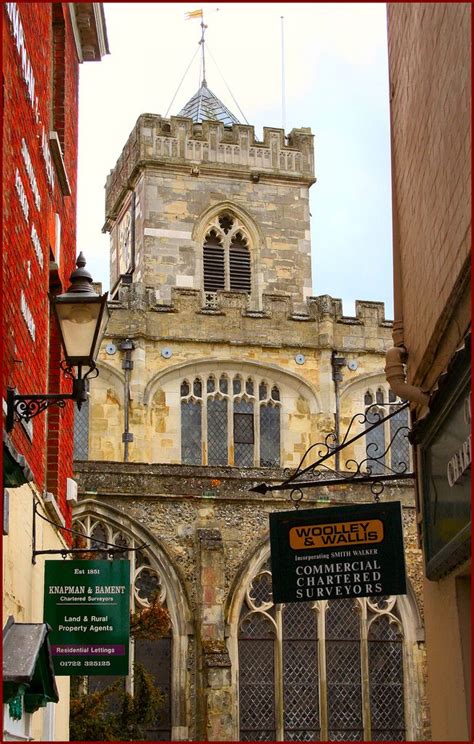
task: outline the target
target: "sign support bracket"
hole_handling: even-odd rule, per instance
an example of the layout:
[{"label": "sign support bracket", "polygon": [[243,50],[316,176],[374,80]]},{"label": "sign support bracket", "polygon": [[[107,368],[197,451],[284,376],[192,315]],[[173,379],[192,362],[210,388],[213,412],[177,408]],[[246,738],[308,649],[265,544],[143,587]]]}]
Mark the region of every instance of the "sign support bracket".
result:
[{"label": "sign support bracket", "polygon": [[[107,553],[109,557],[113,558],[117,555],[123,553],[137,551],[149,547],[147,543],[134,548],[120,546],[95,538],[78,531],[61,525],[51,520],[39,513],[38,509],[39,501],[35,498],[33,502],[32,552],[32,564],[36,565],[36,555],[61,555],[64,560],[69,555],[89,553],[90,554],[97,554],[98,551],[102,550]],[[74,535],[78,535],[86,539],[99,543],[106,547],[86,548],[68,548],[40,550],[36,549],[36,517],[40,518],[59,529]]]},{"label": "sign support bracket", "polygon": [[[383,491],[385,482],[415,479],[415,474],[409,467],[409,462],[401,461],[397,463],[396,469],[386,464],[386,459],[396,440],[402,437],[409,441],[410,429],[405,425],[398,427],[386,447],[380,447],[374,442],[367,444],[365,450],[365,457],[359,462],[353,459],[346,461],[346,470],[334,469],[324,463],[332,458],[338,460],[342,451],[382,425],[410,406],[409,400],[400,403],[384,402],[372,404],[364,412],[355,413],[340,444],[335,432],[328,434],[323,442],[317,442],[308,447],[295,471],[284,481],[275,485],[261,483],[248,490],[265,495],[268,492],[289,490],[291,500],[297,509],[303,496],[303,489],[348,484],[353,485],[362,484],[369,485],[374,496],[374,501],[378,502]],[[316,447],[319,459],[303,468],[304,461]],[[351,429],[356,424],[363,425],[363,430],[350,438]],[[391,412],[383,417],[379,408],[388,408]]]}]

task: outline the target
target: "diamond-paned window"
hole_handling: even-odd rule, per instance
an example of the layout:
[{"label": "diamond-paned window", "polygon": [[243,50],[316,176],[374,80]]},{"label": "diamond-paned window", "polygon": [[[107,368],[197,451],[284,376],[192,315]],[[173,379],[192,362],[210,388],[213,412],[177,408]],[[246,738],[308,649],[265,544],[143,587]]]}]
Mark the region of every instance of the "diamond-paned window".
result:
[{"label": "diamond-paned window", "polygon": [[279,465],[280,461],[280,408],[275,406],[267,405],[261,405],[260,410],[260,466],[265,467],[275,467]]},{"label": "diamond-paned window", "polygon": [[224,399],[212,399],[208,401],[207,410],[208,451],[208,465],[228,465],[227,425],[228,427],[228,422],[227,401]]},{"label": "diamond-paned window", "polygon": [[[211,373],[206,376],[196,377],[191,386],[188,380],[180,382],[181,404],[181,460],[183,464],[234,465],[241,467],[252,467],[256,465],[267,467],[276,467],[280,465],[281,407],[279,387],[251,377],[244,378],[241,374]],[[259,402],[253,393],[259,390]]]},{"label": "diamond-paned window", "polygon": [[[133,695],[134,691],[132,671],[136,663],[142,665],[151,676],[152,682],[162,695],[162,701],[154,718],[145,725],[144,741],[170,741],[172,737],[172,711],[176,704],[172,706],[173,675],[176,675],[176,664],[173,655],[173,613],[170,612],[171,622],[171,629],[162,637],[151,640],[137,636],[129,643],[130,674],[124,677],[100,675],[84,677],[81,683],[89,695],[103,690],[115,682],[120,683],[120,687]],[[97,521],[90,513],[73,522],[72,528],[93,539],[84,538],[84,544],[80,546],[88,549],[99,546],[98,539],[132,549],[123,555],[130,563],[130,614],[149,608],[152,599],[157,595],[162,606],[167,609],[169,594],[166,589],[165,579],[142,540],[124,529],[117,532],[111,524],[105,521]],[[118,698],[112,694],[110,698],[110,710],[117,710]],[[108,555],[104,553],[103,558],[108,559]],[[83,561],[86,568],[88,561]]]},{"label": "diamond-paned window", "polygon": [[200,401],[188,400],[190,401],[181,401],[181,460],[183,464],[187,464],[198,465],[202,463],[202,437],[201,433],[202,427],[202,406]]},{"label": "diamond-paned window", "polygon": [[[365,441],[366,457],[370,458],[365,467],[375,475],[391,471],[398,474],[412,471],[412,453],[408,438],[409,428],[409,420],[408,411],[406,408],[397,412],[390,419],[366,434]],[[391,389],[384,389],[378,386],[377,390],[366,390],[364,400],[367,420],[365,424],[366,429],[380,421],[391,413],[397,411],[401,401]]]},{"label": "diamond-paned window", "polygon": [[273,605],[269,591],[262,595],[261,588],[267,586],[271,571],[267,563],[250,581],[241,610],[238,627],[239,685],[239,739],[243,741],[329,741],[406,740],[404,701],[406,695],[403,647],[404,640],[396,597],[387,597],[380,607],[375,598],[305,602]]},{"label": "diamond-paned window", "polygon": [[89,452],[89,402],[87,399],[82,405],[80,411],[75,405],[74,412],[74,460],[87,460]]}]

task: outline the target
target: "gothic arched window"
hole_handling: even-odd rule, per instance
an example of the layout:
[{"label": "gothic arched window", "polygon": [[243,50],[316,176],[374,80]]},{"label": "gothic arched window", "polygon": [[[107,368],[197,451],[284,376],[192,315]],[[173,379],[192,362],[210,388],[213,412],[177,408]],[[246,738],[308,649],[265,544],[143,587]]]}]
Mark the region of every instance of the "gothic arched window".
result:
[{"label": "gothic arched window", "polygon": [[280,466],[281,408],[279,386],[248,376],[212,373],[206,376],[185,379],[180,384],[181,407],[181,458],[183,464],[236,465],[240,467],[267,466]]},{"label": "gothic arched window", "polygon": [[[103,676],[99,675],[86,678],[87,693],[103,690],[118,680],[127,692],[134,695],[133,664],[140,663],[152,675],[156,685],[164,695],[164,701],[155,720],[148,725],[147,738],[156,741],[171,740],[172,729],[171,724],[172,649],[174,628],[166,636],[153,639],[137,638],[131,640],[129,649],[131,673],[126,677]],[[125,558],[130,560],[130,572],[131,584],[130,607],[131,613],[150,606],[151,599],[158,594],[161,605],[167,607],[167,592],[161,572],[146,548],[117,555],[116,559]],[[125,547],[135,548],[143,542],[122,530],[114,528],[104,520],[97,520],[87,515],[73,522],[73,528],[84,536],[89,535],[91,539],[79,537],[78,546],[82,548],[97,548],[96,559],[107,559],[108,555],[104,547],[104,542]]]},{"label": "gothic arched window", "polygon": [[239,741],[316,741],[389,740],[404,741],[406,737],[405,705],[407,704],[403,625],[396,597],[384,597],[282,604],[273,604],[271,592],[271,573],[267,565],[256,575],[247,588],[238,623]]},{"label": "gothic arched window", "polygon": [[[374,475],[384,472],[387,467],[398,473],[410,470],[410,446],[408,440],[408,410],[404,409],[398,412],[387,421],[367,432],[366,437],[366,456],[371,458],[368,465]],[[368,429],[396,410],[402,401],[396,395],[393,391],[380,386],[375,390],[368,389],[364,396],[364,402],[366,417],[365,427]]]},{"label": "gothic arched window", "polygon": [[252,285],[251,276],[251,259],[249,245],[249,238],[245,228],[238,219],[229,213],[223,213],[211,223],[205,235],[203,245],[203,287],[207,304],[212,304],[215,297],[215,293],[220,290],[237,291],[250,294]]}]

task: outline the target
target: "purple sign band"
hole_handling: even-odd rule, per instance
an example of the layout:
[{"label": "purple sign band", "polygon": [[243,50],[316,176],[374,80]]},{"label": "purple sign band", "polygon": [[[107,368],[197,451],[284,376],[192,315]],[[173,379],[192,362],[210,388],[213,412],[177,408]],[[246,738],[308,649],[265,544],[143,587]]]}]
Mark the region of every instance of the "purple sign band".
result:
[{"label": "purple sign band", "polygon": [[101,644],[94,645],[86,644],[82,645],[76,644],[72,645],[51,645],[51,652],[53,656],[64,655],[84,655],[113,656],[125,656],[125,645],[113,645]]}]

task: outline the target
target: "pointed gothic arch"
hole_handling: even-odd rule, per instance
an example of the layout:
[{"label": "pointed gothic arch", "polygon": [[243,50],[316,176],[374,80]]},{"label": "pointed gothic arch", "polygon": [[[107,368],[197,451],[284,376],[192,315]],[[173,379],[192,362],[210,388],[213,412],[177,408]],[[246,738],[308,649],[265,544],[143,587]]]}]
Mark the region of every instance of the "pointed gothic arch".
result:
[{"label": "pointed gothic arch", "polygon": [[389,597],[337,600],[274,605],[271,597],[270,546],[266,539],[259,544],[234,581],[226,606],[229,654],[232,661],[234,734],[237,740],[366,740],[423,740],[421,713],[422,687],[421,667],[423,632],[420,615],[413,590],[409,583],[408,594],[400,597]]},{"label": "pointed gothic arch", "polygon": [[[168,708],[170,740],[187,740],[190,723],[186,695],[189,684],[188,673],[188,638],[192,621],[192,616],[184,582],[178,568],[166,549],[149,530],[130,516],[116,508],[93,499],[84,499],[75,508],[73,516],[73,524],[89,536],[97,528],[101,531],[106,540],[118,544],[128,544],[131,548],[146,544],[146,548],[141,552],[146,559],[138,564],[133,551],[128,554],[131,558],[131,604],[132,612],[138,599],[138,606],[146,606],[146,585],[158,587],[162,598],[170,614],[171,622],[170,652],[163,655],[168,657],[170,683]],[[146,659],[149,649],[145,647],[142,651],[140,661],[146,665]]]},{"label": "pointed gothic arch", "polygon": [[209,304],[217,291],[241,291],[246,293],[254,305],[258,302],[262,291],[260,284],[260,254],[264,239],[259,227],[249,212],[244,208],[227,199],[214,205],[203,212],[194,227],[192,238],[199,247],[197,253],[197,273],[199,285],[204,293],[205,299]]}]

